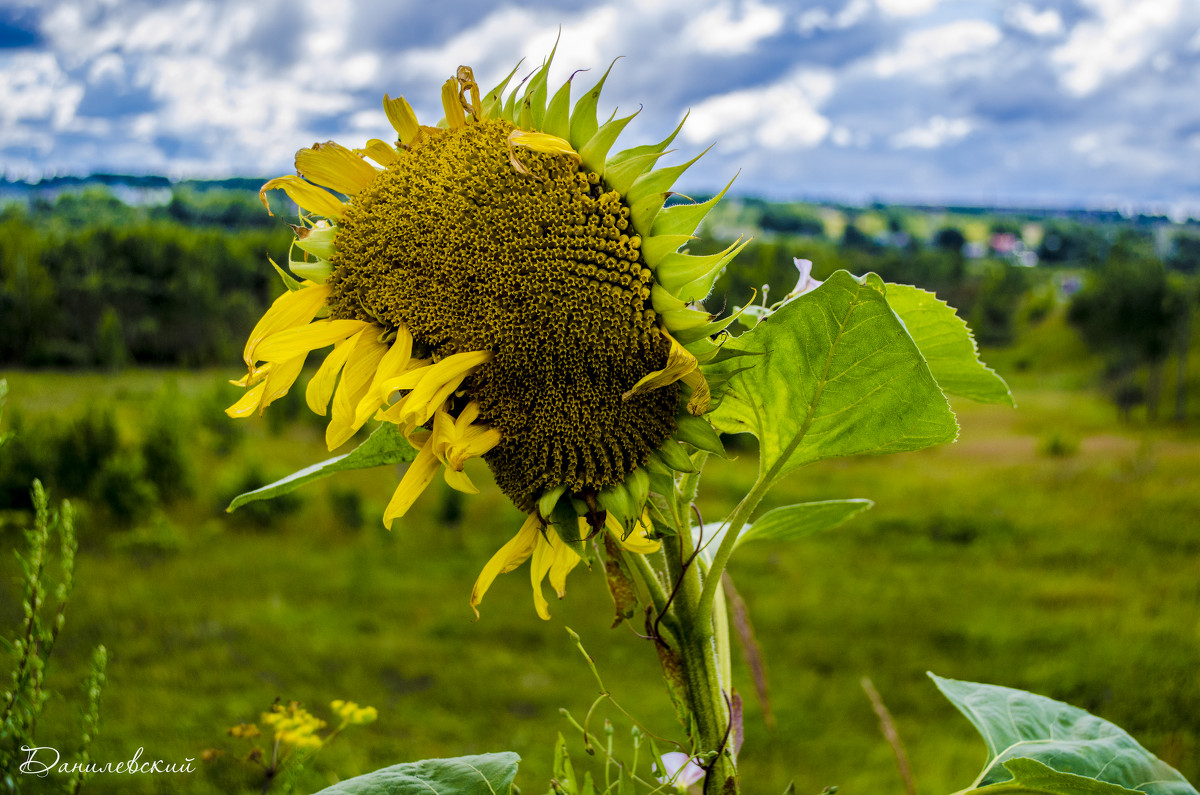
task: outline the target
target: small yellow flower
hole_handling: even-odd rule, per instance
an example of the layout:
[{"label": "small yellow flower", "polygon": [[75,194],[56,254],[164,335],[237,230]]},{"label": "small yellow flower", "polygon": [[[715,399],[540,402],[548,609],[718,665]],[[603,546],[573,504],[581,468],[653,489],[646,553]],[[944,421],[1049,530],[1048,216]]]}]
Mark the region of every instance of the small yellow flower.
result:
[{"label": "small yellow flower", "polygon": [[338,699],[332,702],[331,706],[334,711],[342,720],[342,726],[365,724],[370,723],[377,719],[377,710],[372,707],[361,707],[355,703]]},{"label": "small yellow flower", "polygon": [[227,732],[230,736],[241,739],[252,739],[260,736],[261,732],[255,724],[248,724],[242,723],[229,729]]},{"label": "small yellow flower", "polygon": [[294,749],[305,750],[320,747],[324,740],[317,733],[325,727],[326,723],[305,710],[299,702],[292,701],[286,708],[277,704],[272,706],[271,711],[262,714],[262,722],[273,729],[275,742]]}]

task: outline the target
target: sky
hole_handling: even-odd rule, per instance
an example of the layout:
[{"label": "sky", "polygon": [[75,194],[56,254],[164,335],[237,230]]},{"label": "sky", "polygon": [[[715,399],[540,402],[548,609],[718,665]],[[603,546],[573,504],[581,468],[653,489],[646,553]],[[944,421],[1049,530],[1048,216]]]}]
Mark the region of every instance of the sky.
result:
[{"label": "sky", "polygon": [[625,146],[660,140],[689,113],[674,146],[679,163],[714,144],[678,184],[680,191],[716,191],[737,175],[733,192],[779,199],[1127,208],[1200,217],[1200,0],[616,0],[588,3],[548,0],[511,4],[475,0],[342,2],[326,0],[0,0],[0,173],[11,179],[99,172],[197,177],[268,176],[292,172],[295,150],[330,138],[354,147],[391,133],[380,103],[384,93],[406,96],[424,123],[440,118],[439,86],[463,63],[489,88],[523,59],[521,78],[541,64],[559,38],[551,79],[554,86],[572,76],[577,96],[617,58],[599,106],[604,113],[641,111],[620,139]]}]

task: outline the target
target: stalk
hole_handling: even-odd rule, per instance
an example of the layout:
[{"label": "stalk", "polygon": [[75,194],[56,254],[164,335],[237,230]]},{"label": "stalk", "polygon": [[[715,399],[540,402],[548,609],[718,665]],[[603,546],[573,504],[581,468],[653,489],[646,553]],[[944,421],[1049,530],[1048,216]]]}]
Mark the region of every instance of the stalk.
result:
[{"label": "stalk", "polygon": [[[693,744],[708,772],[704,786],[705,795],[736,795],[738,788],[729,697],[722,672],[726,667],[721,658],[722,652],[728,657],[728,646],[718,642],[722,635],[715,625],[712,607],[703,612],[703,593],[713,572],[704,573],[702,563],[693,543],[690,510],[687,489],[681,488],[670,500],[670,513],[677,534],[663,540],[663,550],[669,582],[674,590],[664,620],[675,630],[678,646],[677,653],[687,687],[688,708],[694,721]],[[694,483],[682,484],[694,488]]]}]

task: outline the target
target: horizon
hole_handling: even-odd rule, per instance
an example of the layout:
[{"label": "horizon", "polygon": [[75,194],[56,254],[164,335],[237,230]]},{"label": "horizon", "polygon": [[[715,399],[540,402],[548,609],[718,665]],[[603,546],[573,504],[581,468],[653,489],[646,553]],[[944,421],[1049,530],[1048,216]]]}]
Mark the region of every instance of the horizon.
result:
[{"label": "horizon", "polygon": [[[1061,215],[1114,215],[1125,221],[1143,218],[1152,220],[1163,219],[1172,224],[1181,225],[1200,224],[1200,215],[1175,216],[1170,213],[1175,208],[1160,204],[1144,204],[1127,203],[1118,206],[1107,204],[1086,205],[1082,203],[1052,205],[982,204],[949,200],[937,202],[869,197],[859,200],[835,197],[801,196],[782,198],[736,191],[736,184],[726,195],[725,201],[758,201],[779,205],[794,204],[868,210],[875,207],[893,207],[918,211],[958,213],[991,212],[999,214]],[[230,182],[245,182],[253,184],[238,187],[222,186],[228,189],[253,191],[271,178],[259,175],[233,175],[225,177],[172,177],[164,174],[146,173],[142,174],[101,172],[85,174],[58,174],[43,176],[34,181],[23,178],[12,178],[0,171],[0,191],[8,187],[24,192],[50,191],[99,186],[110,188],[119,186],[136,190],[164,190],[191,183],[218,185]],[[698,191],[694,193],[698,200],[710,198],[715,192]],[[139,185],[143,180],[154,184]],[[152,202],[136,202],[133,204],[148,204]]]}]

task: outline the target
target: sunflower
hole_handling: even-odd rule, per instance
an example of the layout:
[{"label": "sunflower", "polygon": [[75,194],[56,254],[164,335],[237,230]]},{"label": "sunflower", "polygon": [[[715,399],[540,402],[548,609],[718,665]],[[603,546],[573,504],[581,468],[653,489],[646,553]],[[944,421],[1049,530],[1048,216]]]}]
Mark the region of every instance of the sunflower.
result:
[{"label": "sunflower", "polygon": [[478,492],[463,467],[470,458],[483,457],[501,490],[529,516],[519,532],[489,561],[470,596],[474,608],[496,576],[531,558],[536,611],[549,617],[540,584],[547,577],[560,596],[589,536],[608,531],[635,554],[657,549],[646,508],[652,475],[691,470],[691,448],[720,450],[720,440],[703,416],[710,408],[710,389],[698,365],[718,355],[724,322],[695,307],[742,244],[699,257],[679,250],[723,193],[705,202],[666,205],[673,182],[693,163],[655,169],[679,128],[661,142],[609,153],[633,115],[601,122],[595,110],[606,75],[571,106],[569,80],[550,97],[546,82],[552,55],[531,78],[504,96],[515,71],[484,96],[466,66],[442,86],[443,120],[433,127],[420,124],[407,100],[385,96],[383,105],[397,138],[371,140],[359,150],[328,141],[297,152],[295,174],[272,179],[259,192],[281,189],[302,209],[289,268],[298,277],[255,326],[244,350],[246,395],[227,411],[236,418],[258,413],[290,390],[311,351],[333,346],[306,388],[307,405],[329,419],[325,438],[331,450],[346,442],[370,419],[393,423],[418,451],[383,514],[386,527],[405,513],[439,471],[454,490]]}]

